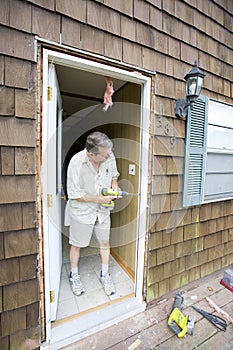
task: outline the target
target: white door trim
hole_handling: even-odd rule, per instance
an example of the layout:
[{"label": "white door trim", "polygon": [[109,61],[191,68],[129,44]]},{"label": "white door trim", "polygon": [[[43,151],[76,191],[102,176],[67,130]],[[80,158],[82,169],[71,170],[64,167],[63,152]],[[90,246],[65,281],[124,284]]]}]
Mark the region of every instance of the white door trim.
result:
[{"label": "white door trim", "polygon": [[[85,70],[94,73],[109,76],[142,85],[142,94],[141,98],[142,102],[141,119],[141,123],[140,127],[141,131],[140,174],[140,188],[142,189],[139,202],[139,217],[138,230],[137,251],[136,284],[135,297],[120,303],[115,307],[111,306],[111,312],[101,311],[103,319],[99,325],[100,314],[99,310],[96,318],[95,312],[91,314],[92,321],[90,330],[90,323],[88,319],[86,321],[84,316],[63,324],[64,332],[60,331],[60,326],[52,328],[50,319],[49,294],[50,289],[48,273],[49,269],[48,221],[47,215],[43,215],[44,248],[45,290],[46,328],[46,343],[40,348],[45,349],[48,344],[58,344],[66,345],[80,338],[81,334],[87,335],[99,329],[104,325],[106,326],[115,323],[117,319],[124,319],[145,309],[145,305],[142,294],[143,288],[144,255],[145,251],[145,236],[147,228],[147,201],[148,179],[148,162],[149,140],[150,112],[150,103],[151,79],[148,77],[136,72],[131,72],[126,70],[89,60],[50,50],[43,49],[43,75],[42,128],[42,153],[46,149],[47,121],[47,92],[48,70],[48,63],[51,62]],[[78,328],[71,326],[76,323],[81,322],[82,325],[88,324],[88,329]],[[47,188],[47,182],[46,177],[42,174],[43,188]],[[43,167],[43,172],[47,175],[47,166],[45,157]],[[46,206],[45,197],[42,206],[45,214]],[[68,332],[67,327],[72,331]],[[77,328],[81,331],[77,333]]]}]

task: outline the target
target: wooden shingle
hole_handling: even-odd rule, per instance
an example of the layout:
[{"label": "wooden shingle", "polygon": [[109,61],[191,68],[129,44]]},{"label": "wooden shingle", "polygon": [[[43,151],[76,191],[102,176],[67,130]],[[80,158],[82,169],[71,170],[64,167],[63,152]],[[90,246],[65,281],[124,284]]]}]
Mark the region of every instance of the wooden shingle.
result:
[{"label": "wooden shingle", "polygon": [[104,51],[104,33],[100,31],[100,30],[85,26],[82,25],[81,28],[82,48],[82,49],[86,50],[90,50],[96,53],[103,53]]},{"label": "wooden shingle", "polygon": [[0,40],[0,52],[3,54],[14,57],[22,58],[27,60],[34,61],[34,35],[29,34],[18,31],[11,28],[3,27],[4,26],[0,27],[0,34],[3,39],[4,36],[4,40]]},{"label": "wooden shingle", "polygon": [[[160,63],[162,63],[163,64],[160,60],[160,56],[163,56],[159,54],[154,52],[153,50],[143,47],[142,50],[142,57],[143,65],[146,69],[150,69],[150,70],[155,72],[157,69],[157,71],[161,69]],[[165,61],[164,63],[164,67],[165,67]]]},{"label": "wooden shingle", "polygon": [[173,230],[172,229],[171,238],[171,244],[175,244],[183,241],[183,226],[179,226],[181,227],[178,227]]},{"label": "wooden shingle", "polygon": [[43,0],[27,0],[28,2],[39,6],[47,9],[52,10],[54,11],[55,9],[55,1],[57,0],[49,0],[51,1]]},{"label": "wooden shingle", "polygon": [[106,33],[104,36],[104,49],[106,56],[114,58],[118,60],[122,60],[122,56],[123,52],[122,47],[122,39],[117,37],[111,37],[113,36]]},{"label": "wooden shingle", "polygon": [[4,311],[8,311],[21,308],[28,305],[33,304],[38,301],[38,290],[37,281],[35,280],[30,280],[22,282],[13,284],[4,287]]},{"label": "wooden shingle", "polygon": [[36,302],[32,304],[27,306],[26,310],[27,314],[27,327],[30,328],[31,328],[38,325],[39,321],[40,311],[40,307],[39,302]]},{"label": "wooden shingle", "polygon": [[14,175],[15,169],[15,165],[14,156],[15,152],[14,147],[1,147],[1,165],[2,175]]},{"label": "wooden shingle", "polygon": [[12,348],[15,349],[27,349],[40,350],[40,327],[39,326],[35,327],[21,330],[11,335],[10,336],[10,343]]},{"label": "wooden shingle", "polygon": [[155,43],[155,37],[156,31],[152,28],[141,23],[137,23],[136,26],[136,41],[144,46],[148,46],[149,48],[154,47]]},{"label": "wooden shingle", "polygon": [[175,14],[177,18],[181,19],[185,22],[190,24],[191,25],[195,24],[194,23],[194,13],[193,8],[187,3],[185,3],[178,1],[176,2],[175,3]]},{"label": "wooden shingle", "polygon": [[19,281],[19,262],[18,258],[14,258],[14,259],[1,260],[0,263],[0,286],[2,286],[17,282]]},{"label": "wooden shingle", "polygon": [[155,28],[159,30],[162,30],[162,17],[163,19],[162,12],[160,10],[154,7],[150,7],[150,25]]},{"label": "wooden shingle", "polygon": [[175,256],[175,247],[174,245],[170,245],[170,246],[158,249],[157,252],[157,263],[158,265],[162,264],[166,262],[173,261]]},{"label": "wooden shingle", "polygon": [[134,44],[125,40],[123,40],[123,60],[128,63],[139,66],[143,65],[142,64],[142,49],[141,47]]},{"label": "wooden shingle", "polygon": [[67,1],[60,0],[56,0],[56,11],[59,13],[61,13],[66,15],[76,20],[81,22],[85,22],[86,20],[86,11],[87,1],[83,0],[79,0],[79,3],[77,7],[77,1],[75,0],[65,0]]},{"label": "wooden shingle", "polygon": [[30,255],[22,257],[19,260],[19,267],[20,281],[24,281],[36,278],[36,270],[37,260],[37,256],[35,253],[34,255]]},{"label": "wooden shingle", "polygon": [[3,302],[2,291],[2,287],[0,287],[0,312],[4,311],[3,310]]},{"label": "wooden shingle", "polygon": [[5,64],[5,60],[4,56],[0,55],[0,85],[4,85],[4,74]]},{"label": "wooden shingle", "polygon": [[31,32],[31,4],[24,2],[15,0],[11,0],[10,3],[10,26],[26,32]]},{"label": "wooden shingle", "polygon": [[135,41],[136,39],[136,25],[135,21],[134,21],[130,18],[123,16],[121,18],[121,36],[124,38],[128,39],[132,41]]},{"label": "wooden shingle", "polygon": [[0,233],[0,260],[1,260],[5,258],[4,247],[4,233]]},{"label": "wooden shingle", "polygon": [[10,146],[17,146],[34,147],[36,142],[36,131],[35,124],[34,120],[20,119],[18,118],[0,117],[0,141],[1,145]]},{"label": "wooden shingle", "polygon": [[4,311],[6,311],[13,310],[18,308],[18,297],[17,293],[18,291],[17,284],[15,283],[4,287],[2,287],[4,292],[4,300],[3,305]]},{"label": "wooden shingle", "polygon": [[82,44],[81,46],[80,27],[80,23],[77,23],[77,22],[66,17],[62,17],[62,42],[63,44],[73,46],[71,47],[81,48]]},{"label": "wooden shingle", "polygon": [[36,158],[35,149],[33,148],[16,148],[15,151],[15,174],[18,175],[24,175],[35,174],[36,172],[36,168],[35,170],[36,164]]},{"label": "wooden shingle", "polygon": [[[8,203],[30,202],[35,201],[36,197],[36,192],[35,177],[33,176],[3,176],[5,177],[0,177],[0,202],[1,204]],[[7,190],[9,191],[4,191],[5,188],[9,189]]]},{"label": "wooden shingle", "polygon": [[[159,293],[161,295],[168,293],[170,289],[170,279],[168,278],[169,279],[165,279],[161,281],[158,283]],[[177,279],[178,281],[178,278]]]},{"label": "wooden shingle", "polygon": [[6,258],[10,258],[19,256],[23,256],[37,253],[37,237],[36,233],[34,229],[27,229],[29,230],[18,231],[6,232],[4,236],[5,256]]},{"label": "wooden shingle", "polygon": [[111,9],[107,8],[97,2],[89,1],[87,3],[87,23],[90,25],[111,33],[116,35],[120,35],[120,15],[119,13],[115,11],[111,11]]},{"label": "wooden shingle", "polygon": [[23,223],[22,224],[24,229],[31,228],[33,228],[37,226],[36,205],[35,203],[23,203],[22,206],[22,219]]},{"label": "wooden shingle", "polygon": [[5,60],[5,82],[6,86],[12,87],[16,87],[24,89],[28,89],[29,87],[30,81],[31,63],[23,60],[18,60],[20,59],[10,57],[6,57]]},{"label": "wooden shingle", "polygon": [[5,336],[16,332],[20,330],[26,329],[26,308],[20,308],[22,309],[18,309],[2,313],[1,318],[1,322],[2,336]]},{"label": "wooden shingle", "polygon": [[139,0],[134,0],[134,4],[133,2],[134,8],[134,17],[147,24],[149,24],[150,12],[150,6],[147,2]]},{"label": "wooden shingle", "polygon": [[56,14],[53,13],[37,7],[32,7],[32,33],[36,34],[45,39],[50,40],[57,42],[59,42],[60,38],[60,15]]},{"label": "wooden shingle", "polygon": [[35,119],[36,117],[36,91],[34,90],[24,90],[16,89],[15,92],[15,116],[25,118],[31,119]]},{"label": "wooden shingle", "polygon": [[0,19],[0,23],[1,23],[5,25],[9,25],[10,13],[10,2],[7,0],[2,0],[1,3]]},{"label": "wooden shingle", "polygon": [[31,279],[33,280],[24,281],[18,284],[18,299],[20,303],[20,306],[33,304],[39,300],[39,294],[38,285],[38,281],[35,279]]},{"label": "wooden shingle", "polygon": [[3,86],[5,87],[0,87],[0,116],[13,116],[14,114],[14,109],[15,105],[14,98],[14,89],[10,88]]},{"label": "wooden shingle", "polygon": [[9,337],[7,336],[3,337],[0,337],[0,346],[1,350],[9,350],[10,346],[9,341]]},{"label": "wooden shingle", "polygon": [[10,205],[3,204],[5,205],[0,205],[0,232],[16,230],[18,230],[22,229],[23,222],[22,213],[22,205],[20,204],[8,204]]},{"label": "wooden shingle", "polygon": [[130,17],[132,17],[133,13],[133,0],[126,0],[128,1],[122,0],[118,0],[117,2],[114,0],[105,0],[104,3],[111,8],[113,8],[126,15]]}]

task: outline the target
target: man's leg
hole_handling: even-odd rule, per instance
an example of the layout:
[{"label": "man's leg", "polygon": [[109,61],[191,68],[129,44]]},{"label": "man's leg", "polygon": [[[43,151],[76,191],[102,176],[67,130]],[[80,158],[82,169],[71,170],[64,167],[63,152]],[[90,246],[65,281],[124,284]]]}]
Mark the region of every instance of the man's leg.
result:
[{"label": "man's leg", "polygon": [[109,264],[110,252],[110,246],[109,241],[99,241],[100,247],[100,254],[102,262],[102,264]]},{"label": "man's leg", "polygon": [[70,262],[71,266],[70,281],[72,284],[71,288],[75,295],[80,295],[85,291],[81,282],[79,273],[78,272],[78,264],[80,256],[80,249],[89,245],[93,229],[93,225],[88,225],[80,223],[77,220],[71,219],[69,242],[70,244]]},{"label": "man's leg", "polygon": [[74,272],[76,271],[77,274],[78,271],[78,264],[80,256],[80,247],[78,247],[71,245],[70,250],[70,257],[71,271]]},{"label": "man's leg", "polygon": [[78,271],[78,264],[80,256],[80,247],[78,247],[71,245],[70,250],[70,262],[71,266],[70,281],[72,284],[72,290],[74,294],[78,296],[85,292],[83,285],[82,285]]},{"label": "man's leg", "polygon": [[101,281],[104,287],[105,292],[107,295],[111,295],[115,293],[115,288],[110,275],[108,271],[109,267],[110,250],[110,246],[109,241],[99,241],[100,247],[100,254],[102,263],[102,267],[100,275]]},{"label": "man's leg", "polygon": [[110,275],[108,271],[109,267],[110,251],[110,244],[109,240],[110,230],[110,217],[109,215],[104,222],[100,224],[97,222],[95,226],[95,233],[99,243],[100,249],[100,253],[102,265],[101,273],[100,274],[100,279],[103,285],[106,295],[110,295],[115,293],[115,288]]},{"label": "man's leg", "polygon": [[99,241],[100,247],[100,253],[102,265],[102,275],[106,275],[108,272],[109,266],[110,250],[110,246],[109,241]]}]

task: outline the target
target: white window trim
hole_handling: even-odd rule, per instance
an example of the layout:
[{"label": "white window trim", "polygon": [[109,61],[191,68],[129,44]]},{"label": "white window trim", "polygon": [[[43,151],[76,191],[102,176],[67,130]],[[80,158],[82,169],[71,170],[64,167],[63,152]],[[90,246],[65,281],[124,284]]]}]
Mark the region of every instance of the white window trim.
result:
[{"label": "white window trim", "polygon": [[[207,160],[208,154],[233,154],[233,150],[228,149],[224,149],[209,147],[207,145],[206,150],[207,156],[206,158]],[[220,202],[233,199],[233,196],[229,197],[225,197],[209,199],[205,199],[205,195],[201,204],[206,204],[211,203]],[[225,102],[209,98],[210,103],[211,101],[215,103],[227,106],[232,108],[232,112],[233,110],[233,105],[230,104]],[[211,125],[219,127],[225,127],[228,129],[233,129],[233,127],[229,126],[224,126],[210,122],[209,124],[208,122],[208,126]],[[206,168],[205,170],[205,176],[206,174]],[[205,183],[204,185],[204,190],[205,188]],[[208,135],[208,131],[207,129],[207,133]]]}]

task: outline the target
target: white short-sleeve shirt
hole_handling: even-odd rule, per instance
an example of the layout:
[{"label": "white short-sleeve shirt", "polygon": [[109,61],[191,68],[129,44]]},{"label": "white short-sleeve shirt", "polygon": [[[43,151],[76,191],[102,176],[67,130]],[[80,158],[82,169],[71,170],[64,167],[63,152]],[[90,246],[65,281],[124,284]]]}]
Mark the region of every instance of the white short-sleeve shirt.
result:
[{"label": "white short-sleeve shirt", "polygon": [[69,215],[79,221],[88,224],[94,224],[97,218],[100,223],[104,221],[109,214],[109,210],[97,203],[87,202],[80,202],[74,199],[83,197],[86,194],[100,195],[102,188],[111,187],[112,180],[118,178],[119,174],[116,165],[116,161],[113,154],[105,161],[101,163],[98,171],[94,168],[87,155],[87,151],[86,149],[74,155],[69,164],[67,172],[67,189],[69,201],[68,205],[69,207]]}]

